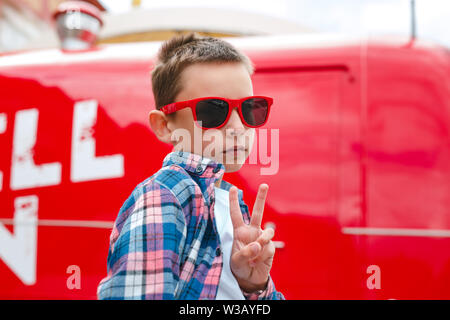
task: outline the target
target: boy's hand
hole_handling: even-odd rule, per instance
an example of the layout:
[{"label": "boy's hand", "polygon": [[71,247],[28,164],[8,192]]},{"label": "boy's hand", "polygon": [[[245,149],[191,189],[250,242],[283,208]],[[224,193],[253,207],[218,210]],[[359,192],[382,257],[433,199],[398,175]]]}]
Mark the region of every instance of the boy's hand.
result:
[{"label": "boy's hand", "polygon": [[230,207],[230,213],[233,225],[234,235],[230,263],[231,270],[239,284],[242,290],[249,293],[267,288],[266,287],[275,251],[274,243],[270,240],[274,237],[274,229],[268,228],[263,231],[261,228],[261,224],[266,196],[268,191],[268,184],[261,184],[256,198],[250,222],[248,225],[244,223],[239,204],[237,188],[233,187],[229,189]]}]

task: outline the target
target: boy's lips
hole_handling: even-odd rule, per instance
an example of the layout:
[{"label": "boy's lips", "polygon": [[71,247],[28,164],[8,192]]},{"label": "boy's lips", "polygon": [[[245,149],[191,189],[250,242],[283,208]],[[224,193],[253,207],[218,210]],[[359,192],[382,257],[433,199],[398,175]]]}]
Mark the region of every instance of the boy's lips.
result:
[{"label": "boy's lips", "polygon": [[232,147],[227,149],[222,152],[224,153],[231,152],[246,151],[247,151],[247,148],[246,148],[242,146],[234,146],[236,147]]}]

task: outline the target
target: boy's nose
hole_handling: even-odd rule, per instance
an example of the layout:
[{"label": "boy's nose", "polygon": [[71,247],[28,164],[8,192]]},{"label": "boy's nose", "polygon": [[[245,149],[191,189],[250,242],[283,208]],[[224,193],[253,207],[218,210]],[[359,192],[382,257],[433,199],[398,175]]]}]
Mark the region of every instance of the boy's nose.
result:
[{"label": "boy's nose", "polygon": [[233,109],[228,122],[225,126],[225,129],[229,129],[227,131],[231,132],[229,133],[237,134],[240,132],[246,131],[243,123],[242,122],[237,109]]}]

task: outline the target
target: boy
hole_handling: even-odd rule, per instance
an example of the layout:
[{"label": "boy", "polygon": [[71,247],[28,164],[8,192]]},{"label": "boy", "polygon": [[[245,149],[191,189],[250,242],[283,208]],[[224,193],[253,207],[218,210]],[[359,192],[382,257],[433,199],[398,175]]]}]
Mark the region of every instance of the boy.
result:
[{"label": "boy", "polygon": [[[98,299],[284,299],[283,295],[276,291],[269,273],[275,252],[272,229],[261,230],[261,222],[268,185],[260,185],[251,218],[247,207],[242,198],[242,191],[222,179],[223,173],[240,170],[251,150],[255,129],[266,123],[272,99],[267,97],[254,97],[251,79],[253,68],[250,59],[223,40],[192,34],[177,36],[163,43],[158,53],[158,60],[152,72],[152,85],[156,108],[149,115],[150,126],[159,140],[174,145],[173,151],[166,156],[161,169],[138,185],[123,205],[112,230],[108,260],[108,275],[99,283]],[[204,134],[214,138],[214,143],[205,141]]]}]

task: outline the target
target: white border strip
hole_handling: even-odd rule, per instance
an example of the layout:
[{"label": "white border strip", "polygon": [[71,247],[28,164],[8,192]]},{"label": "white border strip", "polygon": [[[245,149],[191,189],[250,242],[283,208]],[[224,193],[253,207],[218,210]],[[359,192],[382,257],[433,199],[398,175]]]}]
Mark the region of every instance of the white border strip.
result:
[{"label": "white border strip", "polygon": [[346,234],[357,235],[368,235],[391,236],[402,236],[425,237],[450,237],[450,230],[440,229],[419,229],[397,228],[379,228],[349,227],[345,227],[341,229],[342,233]]},{"label": "white border strip", "polygon": [[[40,219],[35,224],[39,226],[65,227],[77,227],[109,229],[113,229],[114,222],[106,221],[99,221],[77,220],[48,220]],[[22,225],[28,222],[14,222],[14,219],[0,219],[0,223],[7,225],[13,225],[18,223]]]},{"label": "white border strip", "polygon": [[[375,228],[353,227],[345,227],[340,230],[345,234],[358,235],[398,236],[430,237],[446,237],[450,238],[450,230],[440,229],[419,229],[397,228]],[[59,220],[41,219],[36,222],[38,226],[70,227],[86,227],[91,228],[112,229],[114,224],[112,221],[99,221],[77,220]],[[14,225],[14,219],[0,219],[0,222],[6,225]]]}]

